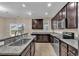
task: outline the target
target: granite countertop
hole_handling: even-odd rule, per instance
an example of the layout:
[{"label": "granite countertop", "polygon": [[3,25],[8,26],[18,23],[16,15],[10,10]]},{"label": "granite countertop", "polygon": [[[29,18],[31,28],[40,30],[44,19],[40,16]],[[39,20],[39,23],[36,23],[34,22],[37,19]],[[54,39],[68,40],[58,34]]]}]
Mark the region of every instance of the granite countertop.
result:
[{"label": "granite countertop", "polygon": [[58,38],[62,41],[68,44],[77,49],[78,49],[78,38],[72,39],[64,39],[62,38],[62,34],[52,33],[54,34],[51,33],[52,36],[56,36]]},{"label": "granite countertop", "polygon": [[0,47],[0,55],[20,55],[23,50],[28,46],[35,37],[36,36],[29,36],[27,37],[29,40],[27,43],[20,46],[6,46],[8,45]]},{"label": "granite countertop", "polygon": [[3,36],[5,37],[0,37],[0,41],[4,40],[5,39],[11,37],[9,36]]},{"label": "granite countertop", "polygon": [[78,43],[79,39],[77,37],[74,39],[64,39],[62,38],[62,34],[61,33],[49,32],[34,32],[31,34],[49,34],[53,36],[55,36],[64,42],[68,44],[77,49],[78,49]]},{"label": "granite countertop", "polygon": [[[0,37],[0,41],[2,41],[12,37],[16,37],[14,36],[6,36],[8,35]],[[27,33],[22,33],[25,34],[29,34]],[[22,35],[22,34],[21,33],[21,35]],[[17,36],[18,36],[18,35],[17,34]]]},{"label": "granite countertop", "polygon": [[52,32],[34,32],[31,34],[50,34]]},{"label": "granite countertop", "polygon": [[[33,40],[34,37],[35,39],[35,36],[27,36],[27,38],[30,38],[29,42],[21,46],[6,46],[0,47],[0,55],[19,55],[25,48],[26,47],[27,47],[29,43]],[[55,36],[64,42],[68,44],[77,49],[78,49],[78,43],[79,39],[78,38],[72,39],[64,39],[62,38],[62,34],[58,33],[46,32],[34,32],[31,34],[51,34],[49,35]]]}]

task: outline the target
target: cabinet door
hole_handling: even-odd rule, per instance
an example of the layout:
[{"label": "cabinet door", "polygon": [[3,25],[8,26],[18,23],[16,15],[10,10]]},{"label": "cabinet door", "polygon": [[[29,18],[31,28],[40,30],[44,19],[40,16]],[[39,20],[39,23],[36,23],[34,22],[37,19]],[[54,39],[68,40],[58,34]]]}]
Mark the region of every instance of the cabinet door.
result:
[{"label": "cabinet door", "polygon": [[41,35],[37,35],[37,42],[41,43],[43,40],[43,36]]},{"label": "cabinet door", "polygon": [[61,56],[67,56],[67,44],[66,44],[63,42],[61,42],[60,48],[60,52]]},{"label": "cabinet door", "polygon": [[33,40],[31,44],[31,56],[34,56],[35,50],[35,41]]},{"label": "cabinet door", "polygon": [[75,56],[72,52],[68,52],[68,56]]},{"label": "cabinet door", "polygon": [[23,52],[21,55],[22,56],[30,56],[30,45],[28,45],[28,46]]},{"label": "cabinet door", "polygon": [[64,7],[59,13],[60,18],[59,16],[58,27],[59,29],[63,29],[67,27],[64,26],[66,26],[65,22],[66,16],[66,7]]},{"label": "cabinet door", "polygon": [[53,37],[54,36],[50,35],[50,43],[53,43]]},{"label": "cabinet door", "polygon": [[71,56],[73,55],[76,56],[78,55],[78,50],[69,45],[68,46],[68,55]]},{"label": "cabinet door", "polygon": [[68,25],[67,23],[67,28],[77,28],[77,3],[76,2],[72,2],[68,4],[67,7],[67,21]]},{"label": "cabinet door", "polygon": [[37,42],[42,43],[44,43],[49,42],[49,38],[50,40],[49,35],[45,34],[40,34],[38,35],[37,36]]},{"label": "cabinet door", "polygon": [[26,56],[30,56],[30,51],[29,49],[25,55]]},{"label": "cabinet door", "polygon": [[43,42],[49,42],[49,35],[43,35]]}]

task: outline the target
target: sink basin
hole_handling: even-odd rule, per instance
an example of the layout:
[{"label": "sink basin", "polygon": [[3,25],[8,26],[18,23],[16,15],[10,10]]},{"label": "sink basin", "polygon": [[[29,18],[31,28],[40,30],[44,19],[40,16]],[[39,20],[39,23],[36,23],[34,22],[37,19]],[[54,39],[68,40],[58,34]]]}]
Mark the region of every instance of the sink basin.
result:
[{"label": "sink basin", "polygon": [[26,43],[31,39],[21,39],[23,40],[16,41],[13,43],[8,46],[21,46],[21,45]]}]

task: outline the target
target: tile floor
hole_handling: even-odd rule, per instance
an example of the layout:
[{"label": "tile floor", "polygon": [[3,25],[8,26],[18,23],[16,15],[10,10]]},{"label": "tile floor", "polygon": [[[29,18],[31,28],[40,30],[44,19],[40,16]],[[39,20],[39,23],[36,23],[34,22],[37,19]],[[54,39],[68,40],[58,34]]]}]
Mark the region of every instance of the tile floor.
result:
[{"label": "tile floor", "polygon": [[37,43],[36,42],[35,47],[36,45],[35,56],[56,56],[56,54],[53,48],[50,43]]}]

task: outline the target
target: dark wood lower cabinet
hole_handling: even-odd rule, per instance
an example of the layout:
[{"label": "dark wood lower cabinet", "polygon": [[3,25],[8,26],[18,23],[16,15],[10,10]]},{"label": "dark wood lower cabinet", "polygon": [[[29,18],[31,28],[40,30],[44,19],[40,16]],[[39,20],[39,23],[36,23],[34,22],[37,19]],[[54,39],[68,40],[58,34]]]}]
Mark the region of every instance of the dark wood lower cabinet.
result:
[{"label": "dark wood lower cabinet", "polygon": [[41,35],[37,35],[37,39],[36,42],[42,42],[43,40],[43,36]]},{"label": "dark wood lower cabinet", "polygon": [[61,57],[62,56],[78,56],[78,50],[77,49],[73,47],[68,44],[67,44],[64,42],[60,41],[60,53],[59,51]]},{"label": "dark wood lower cabinet", "polygon": [[35,52],[35,41],[33,39],[33,42],[31,44],[31,56],[34,56]]},{"label": "dark wood lower cabinet", "polygon": [[34,56],[35,52],[35,41],[33,40],[24,50],[21,54],[21,56]]},{"label": "dark wood lower cabinet", "polygon": [[[50,42],[53,47],[56,51],[57,53],[57,49],[59,49],[58,54],[59,52],[59,56],[78,56],[78,49],[75,48],[68,44],[63,41],[62,41],[58,38],[55,36],[50,35],[50,41],[52,42]],[[58,48],[55,47],[58,46]],[[58,42],[58,40],[59,40],[59,41]],[[55,46],[55,44],[56,44],[56,45]]]},{"label": "dark wood lower cabinet", "polygon": [[68,46],[68,55],[71,56],[78,56],[78,50],[73,47],[69,45]]},{"label": "dark wood lower cabinet", "polygon": [[28,45],[25,49],[21,54],[21,56],[30,56],[31,54],[31,50],[30,52],[31,48],[31,45]]},{"label": "dark wood lower cabinet", "polygon": [[50,40],[49,41],[51,44],[54,43],[54,38],[51,34],[50,36]]},{"label": "dark wood lower cabinet", "polygon": [[49,42],[50,37],[49,36],[48,34],[41,34],[37,35],[37,41],[35,42],[41,43],[45,43]]},{"label": "dark wood lower cabinet", "polygon": [[50,34],[31,34],[36,36],[36,38],[35,42],[40,43],[49,43],[50,41]]},{"label": "dark wood lower cabinet", "polygon": [[61,41],[60,46],[60,56],[67,56],[67,44],[65,44],[65,43]]}]

